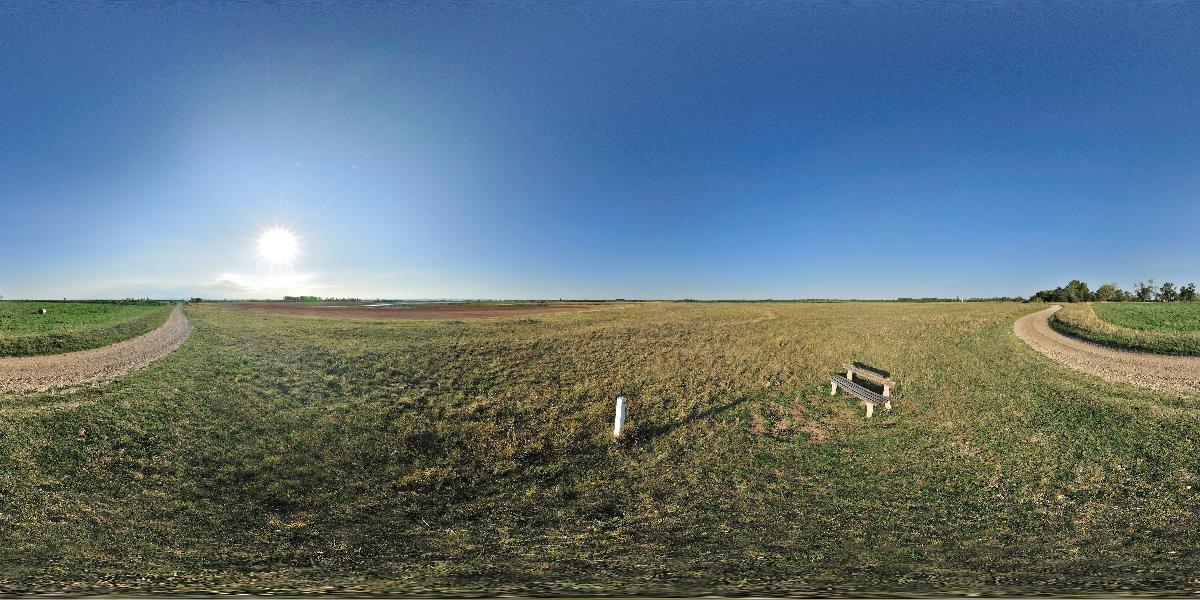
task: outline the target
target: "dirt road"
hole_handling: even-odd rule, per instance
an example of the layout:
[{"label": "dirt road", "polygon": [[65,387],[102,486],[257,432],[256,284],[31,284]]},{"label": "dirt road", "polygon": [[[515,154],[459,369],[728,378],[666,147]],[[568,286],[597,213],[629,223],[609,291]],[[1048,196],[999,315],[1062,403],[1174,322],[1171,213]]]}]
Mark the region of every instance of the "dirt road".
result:
[{"label": "dirt road", "polygon": [[1036,350],[1069,367],[1114,382],[1126,383],[1163,392],[1190,394],[1200,393],[1200,357],[1161,355],[1120,350],[1094,344],[1061,334],[1050,327],[1048,318],[1061,307],[1057,306],[1022,317],[1014,323],[1014,333]]},{"label": "dirt road", "polygon": [[0,358],[0,393],[29,393],[101,383],[142,368],[176,350],[190,334],[191,325],[180,306],[176,306],[165,323],[157,329],[138,337],[95,349],[53,355]]}]

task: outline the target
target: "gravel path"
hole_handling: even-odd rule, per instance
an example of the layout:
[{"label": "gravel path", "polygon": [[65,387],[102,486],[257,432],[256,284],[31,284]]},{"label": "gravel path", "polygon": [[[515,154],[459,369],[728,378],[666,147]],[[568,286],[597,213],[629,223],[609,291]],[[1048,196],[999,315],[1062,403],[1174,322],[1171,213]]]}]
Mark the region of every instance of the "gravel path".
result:
[{"label": "gravel path", "polygon": [[141,369],[178,348],[191,332],[191,323],[184,314],[181,305],[177,305],[161,327],[143,335],[103,347],[81,351],[53,355],[0,358],[0,393],[25,393],[77,387],[105,382],[135,370]]},{"label": "gravel path", "polygon": [[1055,306],[1018,319],[1014,325],[1014,333],[1037,351],[1071,368],[1114,382],[1125,383],[1164,392],[1190,394],[1200,393],[1200,356],[1172,356],[1119,350],[1087,342],[1061,334],[1050,327],[1048,318],[1061,307]]}]

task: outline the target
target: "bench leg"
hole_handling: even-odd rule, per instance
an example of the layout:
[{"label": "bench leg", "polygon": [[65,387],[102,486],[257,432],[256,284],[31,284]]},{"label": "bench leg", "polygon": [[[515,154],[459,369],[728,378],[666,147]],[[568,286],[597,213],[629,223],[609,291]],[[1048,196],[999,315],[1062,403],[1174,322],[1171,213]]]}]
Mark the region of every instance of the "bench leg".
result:
[{"label": "bench leg", "polygon": [[882,395],[886,397],[890,397],[890,387],[886,385],[884,385]]},{"label": "bench leg", "polygon": [[874,405],[868,402],[864,404],[866,404],[866,418],[872,418]]},{"label": "bench leg", "polygon": [[885,410],[891,410],[892,408],[891,401],[887,400],[884,405]]},{"label": "bench leg", "polygon": [[831,390],[830,395],[836,395],[837,389],[837,384],[832,382],[831,383]]},{"label": "bench leg", "polygon": [[848,370],[846,373],[846,379],[852,382],[854,381],[854,375],[853,371]]}]

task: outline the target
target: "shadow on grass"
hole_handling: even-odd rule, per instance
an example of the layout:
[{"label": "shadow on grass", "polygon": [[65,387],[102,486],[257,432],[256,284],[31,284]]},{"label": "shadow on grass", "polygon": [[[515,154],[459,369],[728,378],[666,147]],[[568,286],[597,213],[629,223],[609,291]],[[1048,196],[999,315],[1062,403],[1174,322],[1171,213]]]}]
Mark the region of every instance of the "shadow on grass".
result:
[{"label": "shadow on grass", "polygon": [[855,361],[850,363],[855,367],[869,371],[881,377],[890,379],[892,376],[891,372],[885,370],[859,361]]},{"label": "shadow on grass", "polygon": [[679,429],[685,428],[692,424],[718,416],[743,404],[748,401],[748,397],[743,396],[737,400],[708,408],[702,411],[694,413],[683,419],[666,423],[634,427],[623,434],[621,439],[622,443],[631,445],[646,443]]}]

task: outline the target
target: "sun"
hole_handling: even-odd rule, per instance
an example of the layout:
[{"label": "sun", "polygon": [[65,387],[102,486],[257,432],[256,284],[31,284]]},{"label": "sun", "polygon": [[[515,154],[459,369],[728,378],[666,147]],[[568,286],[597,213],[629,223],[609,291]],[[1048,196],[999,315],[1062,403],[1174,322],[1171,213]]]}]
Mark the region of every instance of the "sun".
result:
[{"label": "sun", "polygon": [[286,228],[277,227],[264,230],[259,236],[257,242],[257,248],[258,256],[261,260],[274,266],[290,265],[298,253],[298,241],[296,235]]}]

